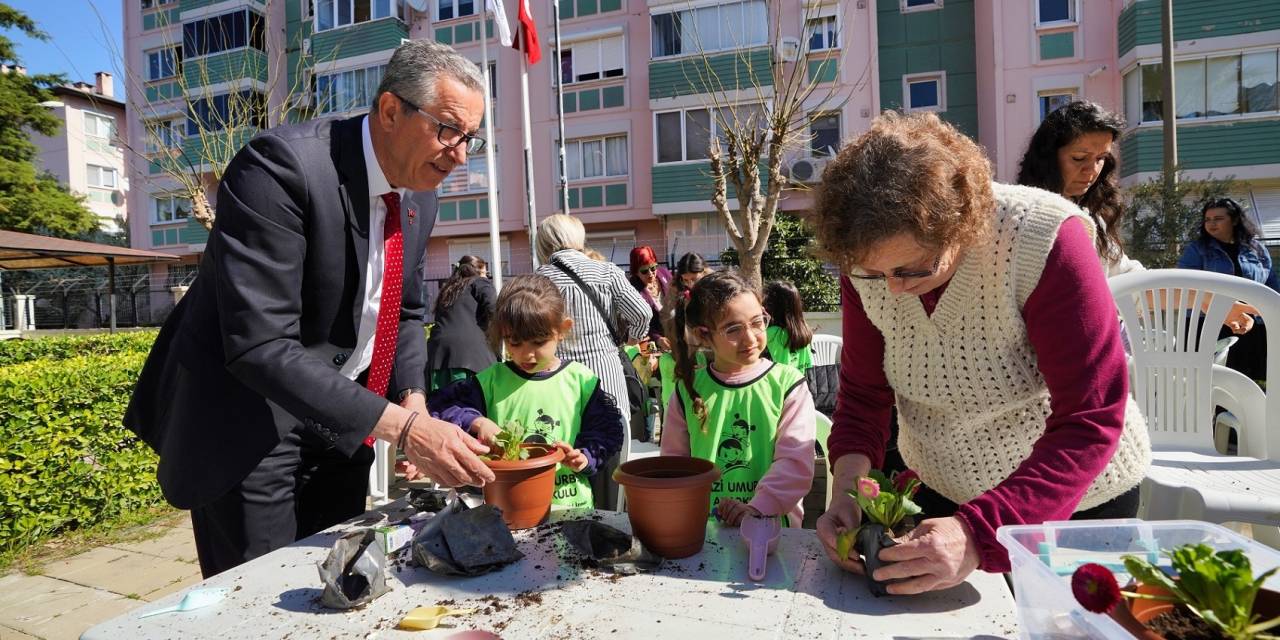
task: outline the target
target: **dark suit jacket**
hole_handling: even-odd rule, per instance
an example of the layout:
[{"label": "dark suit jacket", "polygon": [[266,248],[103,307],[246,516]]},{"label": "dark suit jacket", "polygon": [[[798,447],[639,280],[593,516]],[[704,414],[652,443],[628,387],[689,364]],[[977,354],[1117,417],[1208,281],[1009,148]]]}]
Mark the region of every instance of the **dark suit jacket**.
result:
[{"label": "dark suit jacket", "polygon": [[489,345],[486,332],[496,299],[496,292],[492,283],[486,278],[476,277],[465,286],[451,305],[437,314],[428,343],[427,370],[452,369],[459,368],[479,372],[496,362],[496,357]]},{"label": "dark suit jacket", "polygon": [[[206,505],[238,484],[287,433],[301,425],[346,455],[357,451],[388,403],[339,372],[355,347],[363,301],[370,214],[360,117],[343,120],[318,120],[259,133],[231,161],[218,188],[216,222],[206,245],[198,278],[165,323],[143,369],[123,421],[160,455],[158,478],[165,496],[177,508]],[[408,387],[424,388],[425,353],[423,283],[426,245],[436,216],[436,199],[433,193],[413,193],[405,197],[400,213],[404,237],[402,301],[396,360],[388,393],[392,398]]]}]

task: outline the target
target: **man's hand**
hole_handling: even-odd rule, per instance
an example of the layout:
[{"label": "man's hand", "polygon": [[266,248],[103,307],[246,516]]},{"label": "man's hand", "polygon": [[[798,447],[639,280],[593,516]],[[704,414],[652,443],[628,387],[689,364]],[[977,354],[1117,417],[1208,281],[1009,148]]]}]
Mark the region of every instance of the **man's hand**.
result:
[{"label": "man's hand", "polygon": [[580,472],[587,467],[588,461],[586,454],[565,442],[555,442],[555,448],[564,452],[565,457],[561,463],[570,468],[575,472]]},{"label": "man's hand", "polygon": [[955,517],[927,519],[905,536],[897,540],[900,544],[880,550],[879,559],[889,564],[878,569],[873,577],[879,581],[899,580],[886,586],[890,594],[913,594],[949,588],[960,583],[979,566],[979,555],[971,533],[963,521]]},{"label": "man's hand", "polygon": [[488,453],[488,447],[475,439],[453,424],[429,417],[425,414],[418,414],[405,441],[404,452],[416,469],[441,485],[455,487],[464,485],[481,486],[494,480],[494,473],[479,459],[478,454]]}]

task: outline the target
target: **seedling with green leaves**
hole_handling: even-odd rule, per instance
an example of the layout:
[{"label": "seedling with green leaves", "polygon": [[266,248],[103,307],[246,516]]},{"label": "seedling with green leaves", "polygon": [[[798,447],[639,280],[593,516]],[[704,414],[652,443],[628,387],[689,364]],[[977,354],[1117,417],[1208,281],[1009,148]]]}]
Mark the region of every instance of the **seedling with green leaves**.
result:
[{"label": "seedling with green leaves", "polygon": [[520,446],[528,437],[538,435],[534,433],[530,433],[526,426],[520,421],[512,420],[503,425],[495,438],[494,446],[499,450],[488,455],[491,460],[518,461],[528,459],[530,454],[528,449]]}]

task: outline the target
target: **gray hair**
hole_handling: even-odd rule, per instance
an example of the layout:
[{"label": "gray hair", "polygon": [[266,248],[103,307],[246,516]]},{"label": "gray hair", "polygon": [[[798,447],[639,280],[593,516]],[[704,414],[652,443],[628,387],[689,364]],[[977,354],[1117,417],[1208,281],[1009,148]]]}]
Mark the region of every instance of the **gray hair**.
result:
[{"label": "gray hair", "polygon": [[387,65],[372,104],[370,113],[376,113],[381,94],[389,92],[423,107],[435,104],[437,83],[441,77],[457,81],[470,90],[483,93],[485,85],[483,76],[477,64],[469,60],[447,45],[428,40],[411,40],[397,48]]},{"label": "gray hair", "polygon": [[574,216],[563,214],[554,214],[544,219],[539,225],[537,231],[536,249],[540,263],[546,263],[555,252],[567,249],[582,251],[585,249],[585,229],[582,222]]}]

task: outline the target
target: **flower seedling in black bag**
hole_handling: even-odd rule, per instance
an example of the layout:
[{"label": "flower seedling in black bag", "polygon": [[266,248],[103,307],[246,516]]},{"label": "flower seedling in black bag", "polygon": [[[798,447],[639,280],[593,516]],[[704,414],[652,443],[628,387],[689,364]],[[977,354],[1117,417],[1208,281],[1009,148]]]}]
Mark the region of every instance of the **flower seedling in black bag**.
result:
[{"label": "flower seedling in black bag", "polygon": [[852,551],[857,551],[863,558],[872,593],[877,596],[887,595],[885,584],[871,577],[884,563],[877,557],[881,549],[895,545],[894,536],[904,534],[911,524],[910,517],[919,514],[922,509],[911,499],[921,484],[914,471],[896,472],[888,477],[878,470],[872,470],[868,476],[858,478],[854,490],[848,494],[855,498],[863,513],[861,526],[856,529],[840,532],[837,537],[837,553],[842,558],[849,558]]}]

